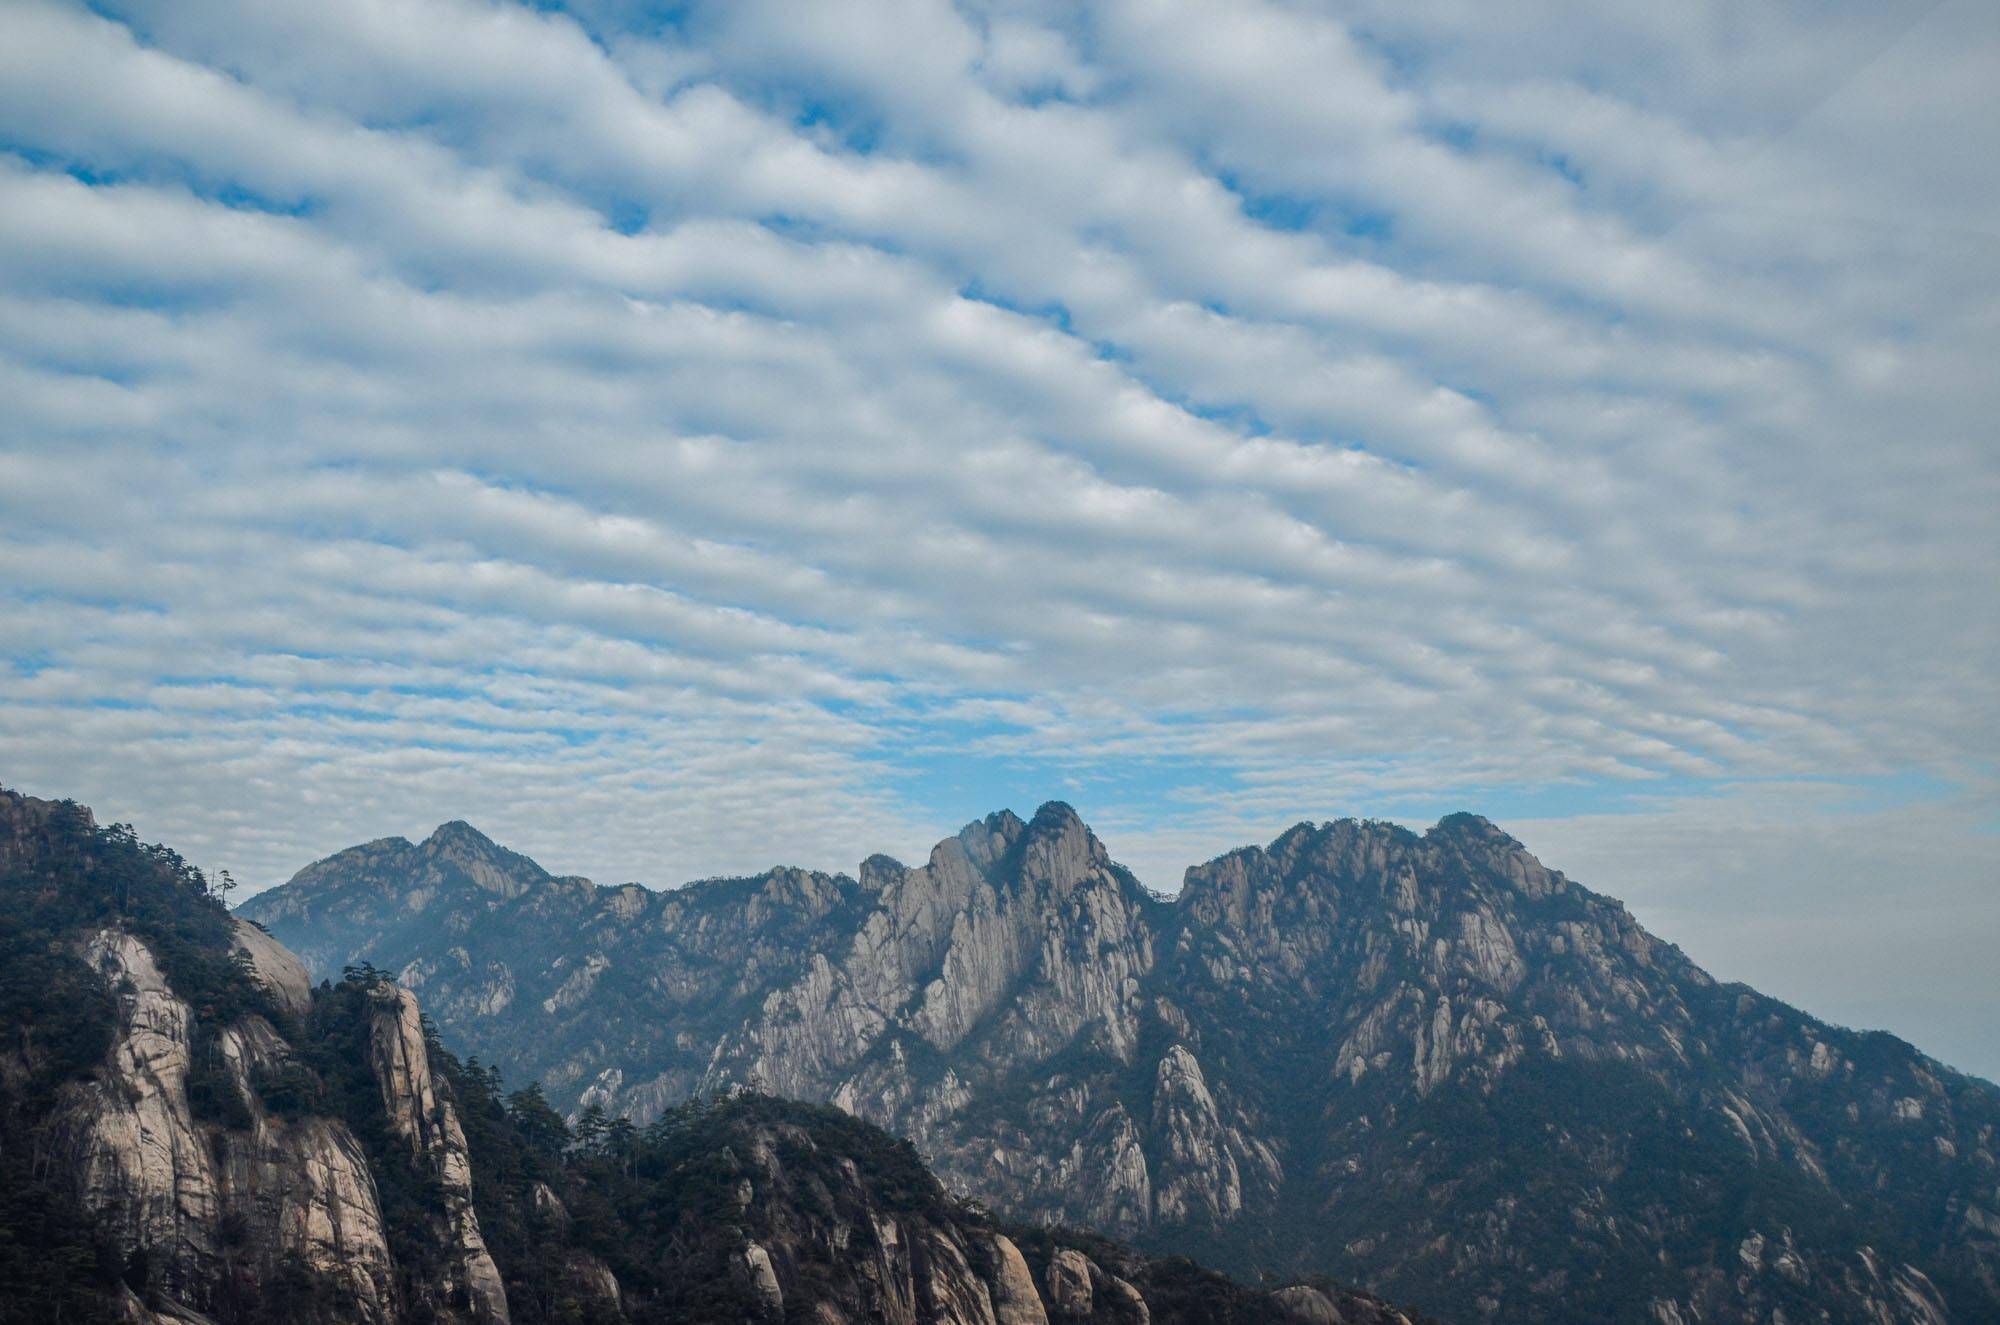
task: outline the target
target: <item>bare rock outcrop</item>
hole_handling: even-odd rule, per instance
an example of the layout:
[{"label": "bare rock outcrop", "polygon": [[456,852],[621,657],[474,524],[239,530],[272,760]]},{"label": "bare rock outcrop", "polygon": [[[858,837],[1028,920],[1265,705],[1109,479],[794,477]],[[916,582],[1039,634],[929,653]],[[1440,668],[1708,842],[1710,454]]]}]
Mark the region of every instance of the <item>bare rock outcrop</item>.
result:
[{"label": "bare rock outcrop", "polygon": [[1051,1257],[1046,1275],[1049,1304],[1060,1312],[1073,1316],[1087,1317],[1092,1314],[1094,1304],[1093,1277],[1094,1265],[1082,1252],[1063,1247]]},{"label": "bare rock outcrop", "polygon": [[473,1200],[470,1157],[463,1131],[444,1084],[432,1071],[417,999],[408,991],[384,982],[371,992],[375,1004],[371,1032],[372,1065],[392,1131],[409,1144],[417,1157],[431,1168],[442,1194],[446,1245],[450,1251],[451,1277],[441,1286],[444,1297],[465,1296],[475,1321],[504,1325],[511,1319],[503,1283],[482,1236]]},{"label": "bare rock outcrop", "polygon": [[251,1122],[219,1133],[219,1176],[227,1208],[253,1248],[252,1278],[259,1283],[272,1279],[285,1259],[295,1255],[311,1272],[339,1285],[346,1300],[357,1303],[357,1317],[387,1321],[394,1318],[393,1265],[373,1178],[360,1143],[342,1122],[319,1116],[280,1117],[269,1112],[254,1085],[258,1078],[282,1070],[294,1053],[264,1018],[252,1016],[219,1032],[218,1051]]},{"label": "bare rock outcrop", "polygon": [[[196,1311],[242,1274],[257,1283],[283,1260],[343,1286],[355,1320],[365,1325],[395,1320],[391,1267],[375,1186],[360,1145],[342,1123],[326,1118],[277,1119],[265,1112],[254,1086],[255,1075],[291,1053],[266,1020],[252,1015],[223,1028],[198,1050],[193,1010],[171,989],[145,942],[120,930],[102,930],[88,937],[81,952],[117,994],[118,1020],[108,1061],[93,1080],[71,1088],[57,1118],[60,1141],[81,1200],[127,1249],[143,1249],[170,1298]],[[210,1054],[220,1087],[234,1092],[246,1123],[226,1128],[194,1117],[188,1083],[198,1053]]]},{"label": "bare rock outcrop", "polygon": [[753,1241],[745,1245],[742,1258],[744,1270],[756,1300],[769,1320],[782,1320],[784,1311],[784,1295],[769,1253],[764,1247]]},{"label": "bare rock outcrop", "polygon": [[1004,1235],[994,1234],[989,1241],[993,1270],[991,1292],[995,1325],[1048,1325],[1048,1319],[1030,1271],[1018,1247]]},{"label": "bare rock outcrop", "polygon": [[192,1116],[187,1083],[193,1060],[193,1012],[173,993],[146,944],[119,930],[101,930],[87,938],[81,956],[102,975],[117,997],[118,1020],[108,1061],[96,1078],[71,1090],[58,1124],[69,1169],[82,1200],[114,1234],[122,1247],[144,1249],[162,1264],[166,1285],[199,1302],[217,1276],[222,1198],[207,1137]]},{"label": "bare rock outcrop", "polygon": [[310,1010],[312,981],[305,965],[297,956],[261,929],[239,917],[232,920],[234,939],[248,956],[256,979],[282,1010],[294,1016],[303,1016]]},{"label": "bare rock outcrop", "polygon": [[1284,1311],[1289,1319],[1303,1325],[1346,1325],[1344,1318],[1330,1298],[1319,1289],[1306,1285],[1294,1285],[1276,1290],[1272,1297]]},{"label": "bare rock outcrop", "polygon": [[1151,1133],[1159,1155],[1154,1167],[1153,1204],[1155,1218],[1166,1223],[1187,1223],[1199,1217],[1218,1224],[1234,1219],[1244,1208],[1246,1178],[1265,1192],[1274,1190],[1283,1176],[1281,1166],[1268,1147],[1247,1133],[1240,1120],[1226,1123],[1196,1057],[1183,1045],[1175,1043],[1157,1065]]},{"label": "bare rock outcrop", "polygon": [[1137,1288],[1126,1280],[1105,1272],[1101,1284],[1099,1314],[1109,1316],[1123,1325],[1150,1325],[1151,1313],[1147,1303]]}]

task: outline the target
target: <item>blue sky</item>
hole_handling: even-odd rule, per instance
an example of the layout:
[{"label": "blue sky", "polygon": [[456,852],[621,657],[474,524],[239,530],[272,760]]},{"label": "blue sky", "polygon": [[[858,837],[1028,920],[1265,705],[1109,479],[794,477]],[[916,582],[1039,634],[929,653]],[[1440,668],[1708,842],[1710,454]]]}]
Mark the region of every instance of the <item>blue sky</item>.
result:
[{"label": "blue sky", "polygon": [[2000,12],[1988,3],[1522,6],[1286,3],[529,5],[453,0],[106,0],[88,7],[20,0],[0,8],[0,777],[30,792],[74,795],[260,887],[348,843],[464,817],[556,870],[659,885],[784,862],[847,869],[876,849],[908,857],[986,809],[1068,798],[1152,887],[1174,891],[1182,867],[1304,819],[1483,812],[1713,966],[1844,1022],[1891,1027],[1955,1062],[2000,1076],[1996,869],[2000,279]]}]

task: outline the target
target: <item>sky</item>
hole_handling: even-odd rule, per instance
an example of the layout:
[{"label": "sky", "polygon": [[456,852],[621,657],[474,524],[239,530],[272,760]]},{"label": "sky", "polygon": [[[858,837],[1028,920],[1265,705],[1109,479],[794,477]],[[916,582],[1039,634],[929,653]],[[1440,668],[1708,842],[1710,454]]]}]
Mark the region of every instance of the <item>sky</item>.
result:
[{"label": "sky", "polygon": [[2000,438],[2000,9],[1986,0],[1562,5],[1210,2],[717,4],[0,0],[0,784],[83,801],[258,889],[345,845],[463,818],[557,871],[660,885],[788,863],[848,871],[874,850],[909,858],[986,811],[1068,799],[1152,888],[1173,893],[1185,867],[1303,820],[1481,812],[1709,966],[1844,1024],[1890,1028],[1955,1065],[2000,1078]]}]

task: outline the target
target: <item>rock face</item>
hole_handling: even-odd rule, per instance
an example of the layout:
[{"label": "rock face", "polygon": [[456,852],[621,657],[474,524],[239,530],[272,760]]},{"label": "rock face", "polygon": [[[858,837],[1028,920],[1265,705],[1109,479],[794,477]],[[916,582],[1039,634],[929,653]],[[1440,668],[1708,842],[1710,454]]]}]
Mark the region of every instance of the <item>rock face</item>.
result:
[{"label": "rock face", "polygon": [[[188,1099],[195,1026],[192,1010],[167,985],[144,942],[114,929],[92,934],[83,953],[117,992],[121,1018],[108,1064],[95,1080],[71,1090],[58,1121],[59,1147],[73,1166],[82,1203],[113,1227],[121,1246],[144,1249],[176,1299],[200,1305],[252,1294],[284,1264],[297,1265],[329,1284],[355,1322],[393,1322],[402,1319],[395,1269],[368,1157],[345,1122],[322,1116],[277,1116],[266,1107],[257,1084],[294,1061],[294,1050],[263,1016],[247,1015],[216,1031],[212,1053],[241,1113],[230,1126],[197,1120]],[[464,1135],[429,1070],[415,1002],[407,992],[385,987],[388,996],[376,1020],[374,1070],[389,1126],[437,1178],[452,1272],[420,1294],[436,1303],[466,1302],[463,1313],[429,1308],[431,1318],[507,1323],[505,1289],[480,1237]],[[268,938],[253,963],[304,969]]]},{"label": "rock face", "polygon": [[1064,1248],[1053,1254],[1048,1265],[1047,1282],[1049,1303],[1058,1311],[1069,1316],[1087,1316],[1092,1314],[1095,1303],[1092,1281],[1092,1264],[1082,1253],[1073,1249]]},{"label": "rock face", "polygon": [[[422,844],[378,843],[327,859],[243,908],[318,963],[370,960],[418,988],[452,1040],[518,1078],[540,1078],[562,1108],[595,1102],[644,1122],[689,1093],[739,1083],[842,1107],[914,1139],[950,1181],[1012,1216],[1100,1229],[1196,1254],[1243,1273],[1333,1273],[1465,1320],[1810,1318],[1961,1321],[2000,1317],[2000,1094],[1885,1035],[1847,1032],[1707,975],[1611,901],[1572,883],[1482,818],[1454,815],[1421,836],[1381,823],[1307,824],[1194,869],[1171,903],[1142,890],[1066,806],[1049,804],[1029,822],[999,812],[939,844],[918,868],[874,856],[852,878],[785,869],[658,894],[555,878],[458,824]],[[1746,1238],[1791,1250],[1745,1260]]]},{"label": "rock face", "polygon": [[1009,1238],[996,1234],[986,1241],[987,1260],[992,1267],[990,1287],[995,1325],[1048,1325],[1048,1318],[1030,1271],[1018,1247]]},{"label": "rock face", "polygon": [[1326,1294],[1311,1286],[1299,1285],[1278,1290],[1272,1295],[1289,1319],[1303,1325],[1344,1325],[1342,1315]]},{"label": "rock face", "polygon": [[[392,988],[378,1017],[370,1074],[377,1093],[350,1112],[307,1059],[325,1032],[303,963],[271,936],[224,913],[200,874],[164,848],[140,846],[126,829],[101,830],[81,808],[0,792],[0,900],[10,977],[32,968],[65,991],[49,999],[14,978],[0,1007],[0,1116],[9,1183],[46,1182],[48,1207],[82,1216],[124,1273],[97,1293],[94,1307],[135,1321],[333,1321],[388,1325],[407,1320],[508,1322],[506,1296],[480,1239],[465,1142],[448,1095],[432,1076],[415,1001]],[[384,1128],[407,1143],[411,1163],[431,1175],[442,1195],[434,1215],[453,1272],[431,1280],[409,1259],[421,1249],[395,1237],[381,1197],[380,1162],[360,1137]],[[16,1246],[48,1228],[40,1219],[6,1229],[0,1245]]]},{"label": "rock face", "polygon": [[465,1300],[472,1320],[508,1325],[509,1313],[502,1280],[481,1234],[473,1197],[471,1163],[466,1139],[453,1106],[432,1071],[417,1001],[410,992],[385,983],[370,992],[375,1007],[370,1036],[372,1066],[392,1132],[404,1141],[437,1182],[448,1272],[436,1289],[444,1301]]},{"label": "rock face", "polygon": [[[626,1310],[630,1320],[809,1321],[838,1325],[1245,1325],[1282,1318],[1279,1299],[1182,1262],[1160,1263],[1102,1239],[1038,1229],[1009,1228],[949,1197],[906,1145],[836,1110],[757,1095],[676,1109],[635,1151],[636,1169],[655,1178],[614,1176],[606,1196],[634,1233],[619,1252],[631,1269]],[[1408,1318],[1372,1299],[1336,1290],[1353,1325],[1409,1325]],[[606,1176],[587,1162],[572,1165],[561,1181],[574,1183]]]},{"label": "rock face", "polygon": [[811,1127],[780,1119],[737,1128],[729,1153],[739,1157],[750,1197],[741,1210],[750,1236],[741,1254],[751,1298],[767,1320],[783,1320],[788,1299],[810,1304],[813,1320],[915,1325],[919,1322],[991,1325],[997,1320],[993,1297],[1002,1277],[993,1271],[1005,1257],[990,1260],[981,1254],[979,1233],[960,1226],[945,1208],[892,1203],[851,1159],[827,1148]]},{"label": "rock face", "polygon": [[220,1030],[213,1051],[220,1063],[223,1088],[234,1092],[248,1123],[224,1129],[195,1119],[188,1084],[196,1053],[194,1015],[161,974],[146,943],[118,930],[100,930],[87,938],[82,954],[116,992],[119,1018],[108,1063],[93,1079],[69,1090],[56,1120],[57,1148],[71,1167],[82,1203],[109,1226],[121,1247],[144,1250],[174,1297],[200,1306],[231,1295],[239,1278],[258,1284],[288,1258],[341,1287],[358,1322],[394,1321],[392,1264],[372,1176],[359,1144],[343,1124],[323,1118],[281,1119],[268,1114],[253,1086],[253,1075],[283,1062],[292,1052],[264,1017],[248,1016]]},{"label": "rock face", "polygon": [[283,1012],[295,1017],[305,1016],[311,1008],[312,982],[304,962],[264,931],[238,918],[233,923],[233,938],[250,962],[254,977]]},{"label": "rock face", "polygon": [[279,1117],[270,1113],[251,1084],[259,1075],[279,1069],[293,1053],[265,1019],[252,1017],[220,1033],[220,1052],[251,1119],[249,1129],[221,1133],[226,1240],[233,1215],[247,1243],[259,1250],[247,1280],[257,1285],[269,1280],[289,1257],[335,1286],[339,1296],[356,1304],[355,1319],[395,1321],[395,1269],[366,1155],[345,1123],[319,1116]]}]

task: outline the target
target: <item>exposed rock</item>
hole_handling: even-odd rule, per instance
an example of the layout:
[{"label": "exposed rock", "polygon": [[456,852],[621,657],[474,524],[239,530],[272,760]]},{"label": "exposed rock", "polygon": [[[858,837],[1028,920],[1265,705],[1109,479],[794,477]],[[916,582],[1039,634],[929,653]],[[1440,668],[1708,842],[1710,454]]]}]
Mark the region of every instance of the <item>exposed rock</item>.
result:
[{"label": "exposed rock", "polygon": [[[595,953],[587,957],[581,966],[565,980],[561,986],[542,1003],[543,1011],[552,1014],[560,1010],[575,1006],[586,998],[598,979],[611,965],[610,960],[600,953]],[[614,905],[621,912],[625,911],[622,892],[620,898]]]},{"label": "exposed rock", "polygon": [[[316,953],[356,952],[391,969],[418,962],[429,1003],[456,1042],[519,1079],[543,1079],[561,1109],[591,1101],[643,1123],[691,1093],[742,1084],[828,1101],[912,1139],[951,1181],[1012,1218],[1090,1227],[1203,1253],[1238,1271],[1352,1277],[1467,1320],[1545,1321],[1679,1312],[1688,1321],[1764,1320],[1790,1302],[1843,1319],[1900,1319],[1931,1289],[1958,1317],[2000,1316],[2000,1243],[1981,1222],[1995,1206],[2000,1094],[1887,1038],[1834,1029],[1744,988],[1719,985],[1615,902],[1575,885],[1484,819],[1454,814],[1421,836],[1383,823],[1306,824],[1193,869],[1176,901],[1155,899],[1119,868],[1068,806],[1048,804],[1029,821],[998,812],[938,844],[918,868],[871,856],[854,879],[788,869],[646,895],[561,880],[461,833],[452,849],[376,843],[314,866],[245,909]],[[1747,1172],[1775,1200],[1839,1213],[1748,1268],[1734,1251],[1754,1230],[1742,1209],[1712,1199]],[[1858,1269],[1863,1246],[1907,1247],[1908,1262]],[[1642,1285],[1625,1269],[1637,1255],[1672,1279]],[[1507,1132],[1482,1131],[1497,1098],[1511,1107]],[[497,967],[518,991],[491,999]],[[584,978],[597,958],[622,975]]]},{"label": "exposed rock", "polygon": [[473,1200],[470,1159],[463,1131],[442,1082],[431,1071],[419,1007],[413,994],[390,983],[375,987],[376,1008],[371,1033],[372,1064],[392,1130],[427,1163],[438,1181],[456,1276],[443,1286],[447,1298],[462,1290],[476,1320],[507,1325],[509,1313],[504,1286],[481,1233]]},{"label": "exposed rock", "polygon": [[1151,1315],[1149,1307],[1137,1288],[1124,1279],[1107,1273],[1102,1276],[1104,1309],[1100,1314],[1106,1314],[1126,1325],[1150,1325]]},{"label": "exposed rock", "polygon": [[119,930],[102,930],[88,937],[81,954],[106,980],[117,996],[119,1022],[109,1060],[100,1078],[72,1089],[58,1125],[69,1171],[86,1206],[111,1228],[123,1248],[143,1247],[164,1266],[167,1286],[200,1302],[216,1276],[222,1201],[210,1148],[189,1107],[187,1085],[192,1056],[192,1013],[168,986],[145,943]]},{"label": "exposed rock", "polygon": [[233,921],[236,942],[249,955],[257,980],[283,1010],[295,1016],[303,1016],[310,1009],[312,982],[304,963],[287,948],[256,926],[238,918]]},{"label": "exposed rock", "polygon": [[571,1283],[578,1289],[580,1297],[602,1314],[609,1315],[617,1313],[621,1306],[621,1292],[616,1276],[601,1259],[587,1252],[575,1251],[570,1258]]},{"label": "exposed rock", "polygon": [[1237,1125],[1225,1124],[1196,1057],[1181,1044],[1174,1044],[1158,1065],[1153,1097],[1152,1136],[1159,1155],[1153,1187],[1153,1211],[1159,1221],[1185,1224],[1198,1217],[1218,1224],[1233,1219],[1244,1207],[1244,1171],[1247,1166],[1262,1193],[1274,1190],[1282,1179],[1282,1168],[1270,1150]]},{"label": "exposed rock", "polygon": [[1345,1320],[1330,1298],[1320,1290],[1306,1285],[1296,1285],[1275,1290],[1273,1297],[1291,1319],[1306,1325],[1345,1325]]},{"label": "exposed rock", "polygon": [[768,1316],[773,1319],[782,1319],[784,1310],[784,1296],[769,1253],[759,1244],[751,1242],[744,1248],[743,1257],[745,1268],[756,1297]]},{"label": "exposed rock", "polygon": [[1055,1309],[1073,1316],[1090,1316],[1094,1307],[1093,1274],[1095,1268],[1091,1261],[1080,1252],[1066,1248],[1056,1252],[1050,1261],[1046,1275],[1049,1304]]},{"label": "exposed rock", "polygon": [[123,1247],[147,1247],[168,1265],[168,1283],[177,1287],[200,1285],[212,1277],[222,1203],[208,1146],[187,1104],[194,1016],[167,985],[146,946],[131,935],[105,929],[84,942],[84,956],[118,996],[118,1030],[103,1077],[75,1090],[62,1123],[72,1171],[86,1205],[115,1230]]},{"label": "exposed rock", "polygon": [[275,1117],[266,1110],[253,1083],[257,1076],[282,1067],[292,1056],[292,1050],[261,1017],[251,1017],[219,1033],[219,1049],[252,1120],[249,1128],[223,1132],[221,1178],[226,1205],[257,1247],[256,1280],[269,1281],[287,1255],[295,1255],[312,1272],[341,1285],[363,1319],[393,1319],[393,1265],[373,1179],[362,1147],[344,1124],[321,1116]]},{"label": "exposed rock", "polygon": [[537,1181],[530,1184],[529,1201],[529,1210],[540,1225],[559,1229],[569,1225],[569,1213],[564,1203],[557,1194],[547,1183]]},{"label": "exposed rock", "polygon": [[[882,1322],[886,1325],[1051,1325],[1036,1285],[1046,1277],[1096,1325],[1179,1325],[1271,1317],[1269,1297],[1184,1261],[1157,1262],[1099,1237],[1008,1225],[945,1191],[906,1143],[839,1111],[740,1092],[679,1106],[656,1128],[580,1129],[574,1145],[531,1091],[503,1104],[497,1077],[439,1053],[413,994],[369,970],[309,992],[282,948],[227,923],[200,874],[169,850],[139,845],[127,830],[98,830],[74,807],[26,802],[0,789],[0,881],[26,913],[14,951],[42,954],[40,1001],[13,982],[0,1039],[0,1156],[8,1175],[65,1174],[95,1229],[57,1193],[54,1221],[10,1199],[1,1236],[16,1251],[49,1245],[51,1266],[89,1264],[95,1232],[121,1245],[126,1283],[74,1280],[65,1319],[122,1319],[134,1325],[249,1325],[281,1317],[306,1325],[505,1324],[515,1286],[524,1319]],[[1017,992],[1001,991],[961,1034],[964,1044],[1085,1045],[1145,1075],[1165,1047],[1138,1052],[1135,977],[1106,984],[1104,972],[1144,967],[1118,875],[1071,814],[1050,810],[1030,825],[999,815],[939,859],[988,922],[1035,938],[1019,950],[1018,981],[1037,990],[1030,1015],[1013,1016]],[[799,872],[781,872],[733,894],[754,934],[693,919],[709,972],[732,970],[731,1006],[775,970],[830,1008],[867,1006],[855,981],[833,961],[793,963],[769,931],[851,914],[863,890]],[[1037,1172],[1037,1181],[1072,1184],[1107,1162],[1139,1215],[1148,1207],[1140,1126],[1114,1095],[1081,1076],[1057,1092],[1077,1147]],[[419,854],[454,861],[458,882],[545,921],[549,908],[588,905],[599,935],[659,918],[631,888],[601,900],[576,879],[523,889],[463,858],[484,840],[448,825]],[[885,972],[915,997],[940,981],[960,920],[902,893],[912,872],[877,861],[870,892],[921,933],[898,939],[885,921]],[[871,1063],[895,1099],[941,1128],[970,1103],[975,1084],[927,1059],[906,1021]],[[1190,1049],[1169,1061],[1174,1106],[1203,1137],[1223,1114]],[[462,941],[404,966],[427,981],[486,968]],[[388,890],[402,912],[428,915],[452,880],[437,871],[413,891]],[[120,916],[123,927],[80,931],[75,915]],[[504,1250],[505,1282],[484,1242],[481,1214]],[[588,1088],[619,1092],[624,1073],[607,1066]],[[580,991],[583,1007],[630,976]],[[592,964],[551,959],[566,980]],[[1067,932],[1082,917],[1105,946]],[[985,987],[969,952],[965,989]],[[692,962],[661,977],[690,979]]]},{"label": "exposed rock", "polygon": [[[1179,1262],[1167,1266],[1103,1239],[1090,1240],[1101,1262],[1049,1229],[1018,1230],[1034,1247],[1032,1260],[1016,1240],[912,1170],[907,1150],[875,1130],[829,1110],[746,1095],[675,1115],[675,1165],[666,1169],[656,1192],[639,1198],[656,1242],[633,1250],[641,1264],[657,1259],[660,1277],[674,1285],[726,1238],[725,1259],[739,1295],[736,1302],[703,1297],[701,1319],[777,1319],[902,1325],[1049,1325],[1062,1320],[1099,1325],[1209,1325],[1219,1308],[1230,1321],[1268,1320],[1276,1308],[1263,1294]],[[712,1217],[716,1195],[731,1189],[732,1179],[750,1181],[755,1193],[749,1201],[733,1202],[727,1223]],[[633,1319],[684,1319],[686,1308],[656,1299],[632,1304]],[[1180,1305],[1165,1317],[1151,1307],[1144,1282],[1158,1274]]]},{"label": "exposed rock", "polygon": [[602,1260],[589,1252],[572,1249],[567,1256],[566,1284],[587,1314],[612,1319],[622,1318],[622,1294],[617,1278]]},{"label": "exposed rock", "polygon": [[119,1325],[216,1325],[212,1318],[184,1305],[165,1300],[149,1307],[127,1286],[120,1284],[118,1300],[114,1308]]},{"label": "exposed rock", "polygon": [[[392,1265],[372,1177],[360,1147],[344,1124],[325,1118],[277,1119],[266,1114],[252,1085],[254,1071],[280,1063],[291,1052],[266,1021],[252,1016],[217,1033],[215,1051],[250,1120],[249,1127],[224,1130],[193,1118],[187,1084],[193,1055],[193,1013],[168,985],[146,944],[121,930],[102,930],[88,937],[82,952],[118,993],[119,1023],[108,1062],[98,1079],[70,1090],[58,1126],[79,1194],[126,1248],[144,1248],[169,1292],[196,1308],[210,1300],[224,1280],[224,1254],[245,1262],[260,1279],[287,1257],[346,1287],[357,1322],[393,1320]],[[226,1248],[225,1224],[240,1230],[240,1246]]]},{"label": "exposed rock", "polygon": [[995,1325],[1048,1325],[1047,1317],[1030,1271],[1018,1247],[1004,1235],[994,1234],[988,1242],[994,1264],[991,1292]]}]

